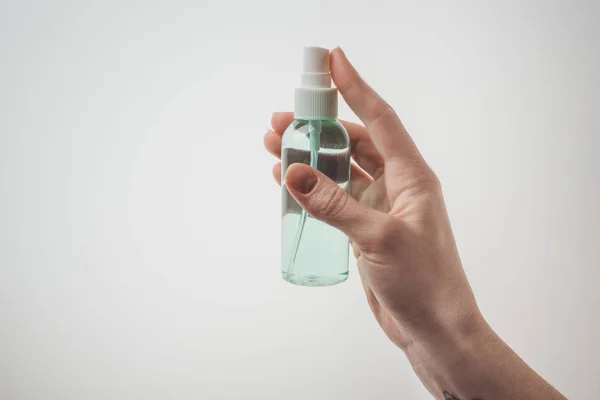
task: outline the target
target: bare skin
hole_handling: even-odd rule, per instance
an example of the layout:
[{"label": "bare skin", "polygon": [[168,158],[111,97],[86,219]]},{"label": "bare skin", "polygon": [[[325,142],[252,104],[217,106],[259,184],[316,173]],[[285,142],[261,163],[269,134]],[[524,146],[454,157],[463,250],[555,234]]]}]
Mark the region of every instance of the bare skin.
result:
[{"label": "bare skin", "polygon": [[[565,399],[561,394],[537,374],[500,339],[482,317],[463,269],[447,214],[439,180],[425,161],[395,112],[358,74],[341,49],[337,48],[330,54],[332,77],[342,96],[364,125],[343,122],[350,135],[354,162],[351,169],[352,191],[349,195],[320,172],[302,164],[294,164],[288,168],[285,179],[289,192],[310,215],[339,229],[349,235],[368,303],[377,321],[391,341],[404,351],[419,378],[435,398],[468,400],[475,399]],[[293,120],[293,113],[274,113],[271,128],[264,137],[265,149],[280,158],[282,133]],[[276,163],[273,172],[275,180],[281,184],[281,163]]]}]

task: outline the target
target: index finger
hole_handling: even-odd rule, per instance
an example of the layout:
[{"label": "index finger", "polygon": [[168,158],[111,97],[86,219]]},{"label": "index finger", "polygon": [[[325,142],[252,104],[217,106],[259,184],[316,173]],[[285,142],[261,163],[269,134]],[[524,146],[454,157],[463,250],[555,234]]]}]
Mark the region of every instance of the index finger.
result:
[{"label": "index finger", "polygon": [[340,93],[348,105],[362,121],[365,125],[375,146],[385,161],[392,159],[413,164],[415,160],[421,159],[420,154],[415,144],[392,107],[379,96],[361,77],[349,61],[342,50],[338,47],[331,52],[331,72],[333,80]]}]

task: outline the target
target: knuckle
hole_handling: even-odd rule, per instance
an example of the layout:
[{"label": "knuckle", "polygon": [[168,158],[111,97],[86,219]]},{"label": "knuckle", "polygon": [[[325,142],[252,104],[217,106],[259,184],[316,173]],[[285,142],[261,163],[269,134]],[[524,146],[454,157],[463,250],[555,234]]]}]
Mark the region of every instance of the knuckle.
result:
[{"label": "knuckle", "polygon": [[375,231],[374,238],[378,243],[383,244],[393,241],[397,233],[398,228],[397,225],[397,221],[392,217],[388,217],[379,223]]},{"label": "knuckle", "polygon": [[360,77],[357,75],[347,82],[344,86],[340,88],[340,92],[343,92],[350,93],[354,90],[359,89],[360,83]]},{"label": "knuckle", "polygon": [[329,187],[322,191],[320,195],[318,200],[320,211],[319,209],[319,213],[330,218],[335,218],[344,212],[348,202],[348,197],[347,193],[337,187]]},{"label": "knuckle", "polygon": [[373,105],[372,117],[371,118],[372,124],[376,124],[377,122],[382,121],[388,118],[396,118],[396,113],[393,107],[388,103],[381,99],[377,99],[377,100]]},{"label": "knuckle", "polygon": [[433,192],[437,192],[441,191],[441,182],[438,176],[431,170],[430,170],[426,173],[425,173],[422,179],[422,183],[421,184],[426,191]]},{"label": "knuckle", "polygon": [[407,189],[411,190],[417,194],[421,194],[425,195],[430,194],[437,194],[441,192],[441,183],[439,178],[428,166],[419,172],[415,173],[413,178],[408,180]]},{"label": "knuckle", "polygon": [[437,174],[433,174],[432,181],[432,186],[435,191],[440,192],[442,191],[442,184]]}]

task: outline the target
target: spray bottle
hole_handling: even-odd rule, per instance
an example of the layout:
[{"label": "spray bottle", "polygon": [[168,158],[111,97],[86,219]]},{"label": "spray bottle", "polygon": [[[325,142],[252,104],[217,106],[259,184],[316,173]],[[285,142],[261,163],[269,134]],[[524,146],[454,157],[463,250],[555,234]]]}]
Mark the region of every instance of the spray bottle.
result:
[{"label": "spray bottle", "polygon": [[331,77],[329,67],[329,50],[317,47],[305,47],[300,87],[295,90],[294,120],[284,133],[282,143],[282,275],[285,280],[291,283],[304,286],[327,286],[341,283],[347,279],[348,273],[349,239],[343,232],[309,216],[289,193],[283,179],[287,169],[293,163],[303,163],[321,171],[345,190],[349,190],[350,174],[350,141],[347,131],[337,120],[337,89],[331,87]]}]

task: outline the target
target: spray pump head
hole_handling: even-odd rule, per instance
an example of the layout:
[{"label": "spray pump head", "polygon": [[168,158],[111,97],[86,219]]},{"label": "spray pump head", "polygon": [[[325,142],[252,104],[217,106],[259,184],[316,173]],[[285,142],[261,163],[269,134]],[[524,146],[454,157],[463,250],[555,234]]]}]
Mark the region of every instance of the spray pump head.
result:
[{"label": "spray pump head", "polygon": [[301,79],[301,86],[305,88],[331,88],[331,79],[329,63],[329,50],[317,47],[304,47],[303,69]]},{"label": "spray pump head", "polygon": [[305,47],[303,55],[303,65],[301,77],[301,86],[295,90],[295,106],[294,113],[296,119],[316,120],[337,119],[337,89],[331,87],[331,80],[329,58],[329,50],[324,48],[316,47]]}]

